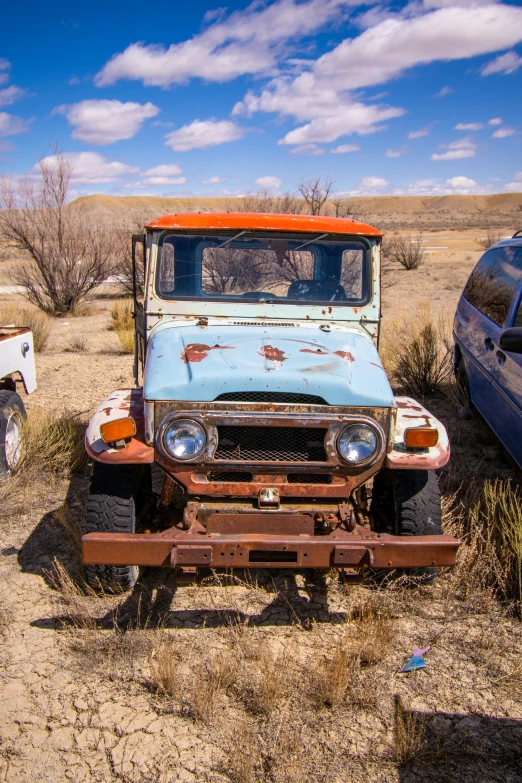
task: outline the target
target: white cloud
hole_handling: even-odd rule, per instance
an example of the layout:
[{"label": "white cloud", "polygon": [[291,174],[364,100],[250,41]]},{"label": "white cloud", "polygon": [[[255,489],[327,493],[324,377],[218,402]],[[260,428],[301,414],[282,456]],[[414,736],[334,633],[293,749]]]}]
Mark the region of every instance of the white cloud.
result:
[{"label": "white cloud", "polygon": [[189,40],[171,45],[168,49],[154,44],[133,43],[123,52],[115,55],[96,76],[95,83],[99,86],[110,85],[121,79],[136,79],[149,86],[167,87],[173,84],[181,84],[194,77],[214,82],[224,82],[245,74],[257,74],[273,70],[281,53],[288,54],[287,40],[310,34],[341,17],[344,6],[357,4],[357,0],[307,0],[300,2],[293,0],[277,0],[269,5],[254,2],[245,9],[234,12],[224,19],[224,10],[217,15],[217,21]]},{"label": "white cloud", "polygon": [[477,182],[475,180],[468,178],[464,176],[456,176],[446,180],[446,184],[452,189],[461,193],[467,193],[474,190],[477,186]]},{"label": "white cloud", "polygon": [[145,171],[144,174],[148,176],[170,177],[174,177],[182,173],[181,167],[176,164],[163,164],[152,168]]},{"label": "white cloud", "polygon": [[5,137],[20,134],[29,131],[29,121],[26,120],[16,115],[12,115],[5,112],[0,112],[0,137]]},{"label": "white cloud", "polygon": [[438,161],[455,160],[474,157],[476,152],[476,145],[468,136],[466,138],[452,142],[446,145],[440,145],[447,150],[447,152],[441,153],[434,153],[430,156],[432,161]]},{"label": "white cloud", "polygon": [[[117,161],[110,161],[98,153],[94,152],[80,152],[78,153],[64,153],[63,158],[71,164],[72,172],[71,180],[73,184],[83,184],[110,183],[140,172],[140,168]],[[47,156],[43,161],[51,166],[56,164],[57,156]],[[32,170],[33,174],[39,174],[39,167],[37,164]]]},{"label": "white cloud", "polygon": [[439,98],[445,97],[450,94],[453,93],[453,89],[449,86],[447,85],[443,87],[442,87],[440,91],[433,96]]},{"label": "white cloud", "polygon": [[372,190],[377,189],[381,189],[385,187],[390,184],[388,181],[382,178],[374,176],[367,176],[362,178],[358,186],[363,189],[370,189]]},{"label": "white cloud", "polygon": [[10,67],[10,62],[4,58],[0,58],[0,85],[8,81],[9,77],[8,73],[2,73],[2,71],[9,71]]},{"label": "white cloud", "polygon": [[320,156],[324,154],[324,149],[320,147],[314,143],[305,143],[292,148],[291,152],[293,155],[297,155],[302,154],[310,156]]},{"label": "white cloud", "polygon": [[481,129],[484,127],[483,123],[458,123],[454,128],[454,130],[467,131],[476,131]]},{"label": "white cloud", "polygon": [[506,190],[513,192],[522,192],[522,171],[515,173],[513,182],[508,183],[504,186]]},{"label": "white cloud", "polygon": [[255,182],[256,184],[265,189],[275,189],[279,188],[283,181],[277,177],[273,176],[264,176],[256,179]]},{"label": "white cloud", "polygon": [[501,55],[500,55],[482,67],[481,72],[482,76],[486,76],[494,74],[512,74],[522,66],[522,57],[518,56],[515,51],[511,51]]},{"label": "white cloud", "polygon": [[387,158],[399,158],[403,156],[407,152],[406,148],[403,148],[395,150],[389,149],[385,152]]},{"label": "white cloud", "polygon": [[207,180],[202,180],[202,183],[212,185],[221,183],[225,180],[219,176],[212,176],[214,177],[211,177]]},{"label": "white cloud", "polygon": [[493,118],[488,121],[488,125],[495,126],[496,126],[502,125],[503,120],[499,117],[495,117],[497,118]]},{"label": "white cloud", "polygon": [[138,188],[136,189],[148,188],[156,186],[161,186],[182,185],[187,184],[188,180],[184,177],[151,176],[144,179],[128,183],[123,186],[127,189],[131,189]]},{"label": "white cloud", "polygon": [[408,133],[408,139],[414,139],[424,137],[430,135],[430,129],[428,128],[424,128]]},{"label": "white cloud", "polygon": [[166,145],[177,151],[188,151],[194,149],[206,148],[234,141],[243,137],[245,130],[232,121],[224,120],[220,121],[212,120],[204,121],[196,120],[166,135]]},{"label": "white cloud", "polygon": [[509,137],[515,135],[515,130],[513,129],[503,127],[497,130],[492,134],[492,138],[497,138],[501,139]]},{"label": "white cloud", "polygon": [[6,106],[11,104],[27,95],[28,93],[27,91],[14,85],[12,85],[4,89],[0,90],[0,106]]},{"label": "white cloud", "polygon": [[120,140],[132,138],[141,128],[144,121],[157,115],[160,109],[151,103],[142,104],[131,102],[123,103],[117,100],[85,100],[72,105],[64,105],[56,107],[53,113],[65,114],[70,125],[74,127],[72,137],[87,143],[98,145],[108,145]]},{"label": "white cloud", "polygon": [[360,150],[360,146],[353,144],[347,144],[343,145],[340,145],[330,150],[330,153],[337,154],[342,154],[354,152]]}]

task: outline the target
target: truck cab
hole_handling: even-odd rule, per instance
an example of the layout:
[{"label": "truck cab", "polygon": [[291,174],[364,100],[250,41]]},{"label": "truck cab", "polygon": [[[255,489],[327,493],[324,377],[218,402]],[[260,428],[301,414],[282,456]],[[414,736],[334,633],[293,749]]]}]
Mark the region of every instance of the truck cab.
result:
[{"label": "truck cab", "polygon": [[[436,471],[450,459],[446,428],[415,400],[394,396],[378,353],[380,313],[380,231],[368,225],[344,219],[314,216],[235,213],[190,213],[164,216],[147,225],[145,234],[133,237],[136,290],[143,279],[143,298],[135,297],[136,339],[133,388],[116,390],[101,403],[86,431],[86,449],[94,464],[83,539],[83,558],[91,585],[106,588],[130,589],[138,578],[140,566],[232,568],[266,568],[413,569],[429,581],[438,566],[454,564],[458,541],[443,534]],[[163,487],[151,518],[150,477],[153,462],[161,472]]]}]

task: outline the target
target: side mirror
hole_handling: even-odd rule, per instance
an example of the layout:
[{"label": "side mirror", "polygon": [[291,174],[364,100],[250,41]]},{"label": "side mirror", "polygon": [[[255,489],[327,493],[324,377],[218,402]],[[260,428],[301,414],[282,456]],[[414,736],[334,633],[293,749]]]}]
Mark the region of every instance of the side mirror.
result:
[{"label": "side mirror", "polygon": [[501,334],[499,340],[499,348],[502,350],[518,354],[522,353],[522,327],[514,327],[504,330]]}]

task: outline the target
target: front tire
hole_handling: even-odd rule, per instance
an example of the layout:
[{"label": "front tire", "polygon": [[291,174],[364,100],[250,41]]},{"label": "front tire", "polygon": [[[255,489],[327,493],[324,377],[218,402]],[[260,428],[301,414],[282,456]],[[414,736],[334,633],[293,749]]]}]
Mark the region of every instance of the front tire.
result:
[{"label": "front tire", "polygon": [[[377,530],[403,536],[415,536],[438,535],[443,534],[440,491],[436,472],[432,470],[384,470],[375,478],[372,499],[371,513]],[[404,570],[404,572],[424,583],[433,583],[438,572],[438,567],[419,567]]]},{"label": "front tire", "polygon": [[[150,466],[124,465],[109,465],[101,463],[94,463],[86,509],[85,524],[85,532],[135,533],[143,506],[144,493],[150,486]],[[111,592],[124,592],[132,589],[139,579],[140,569],[134,565],[119,566],[111,565],[85,565],[85,573],[88,584],[95,589]]]},{"label": "front tire", "polygon": [[0,480],[7,478],[19,467],[22,457],[22,427],[26,417],[26,413],[22,399],[16,392],[9,390],[1,390],[0,395]]}]

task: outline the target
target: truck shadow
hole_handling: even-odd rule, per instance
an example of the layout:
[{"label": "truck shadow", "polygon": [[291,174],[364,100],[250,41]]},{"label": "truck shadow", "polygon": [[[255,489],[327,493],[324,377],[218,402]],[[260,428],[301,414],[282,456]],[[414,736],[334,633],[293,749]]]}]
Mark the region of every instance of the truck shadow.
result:
[{"label": "truck shadow", "polygon": [[395,751],[399,763],[398,770],[400,783],[462,783],[467,780],[476,783],[489,783],[493,781],[516,783],[522,780],[522,720],[496,718],[477,715],[462,715],[440,712],[428,713],[404,710],[396,696],[395,735]]}]

